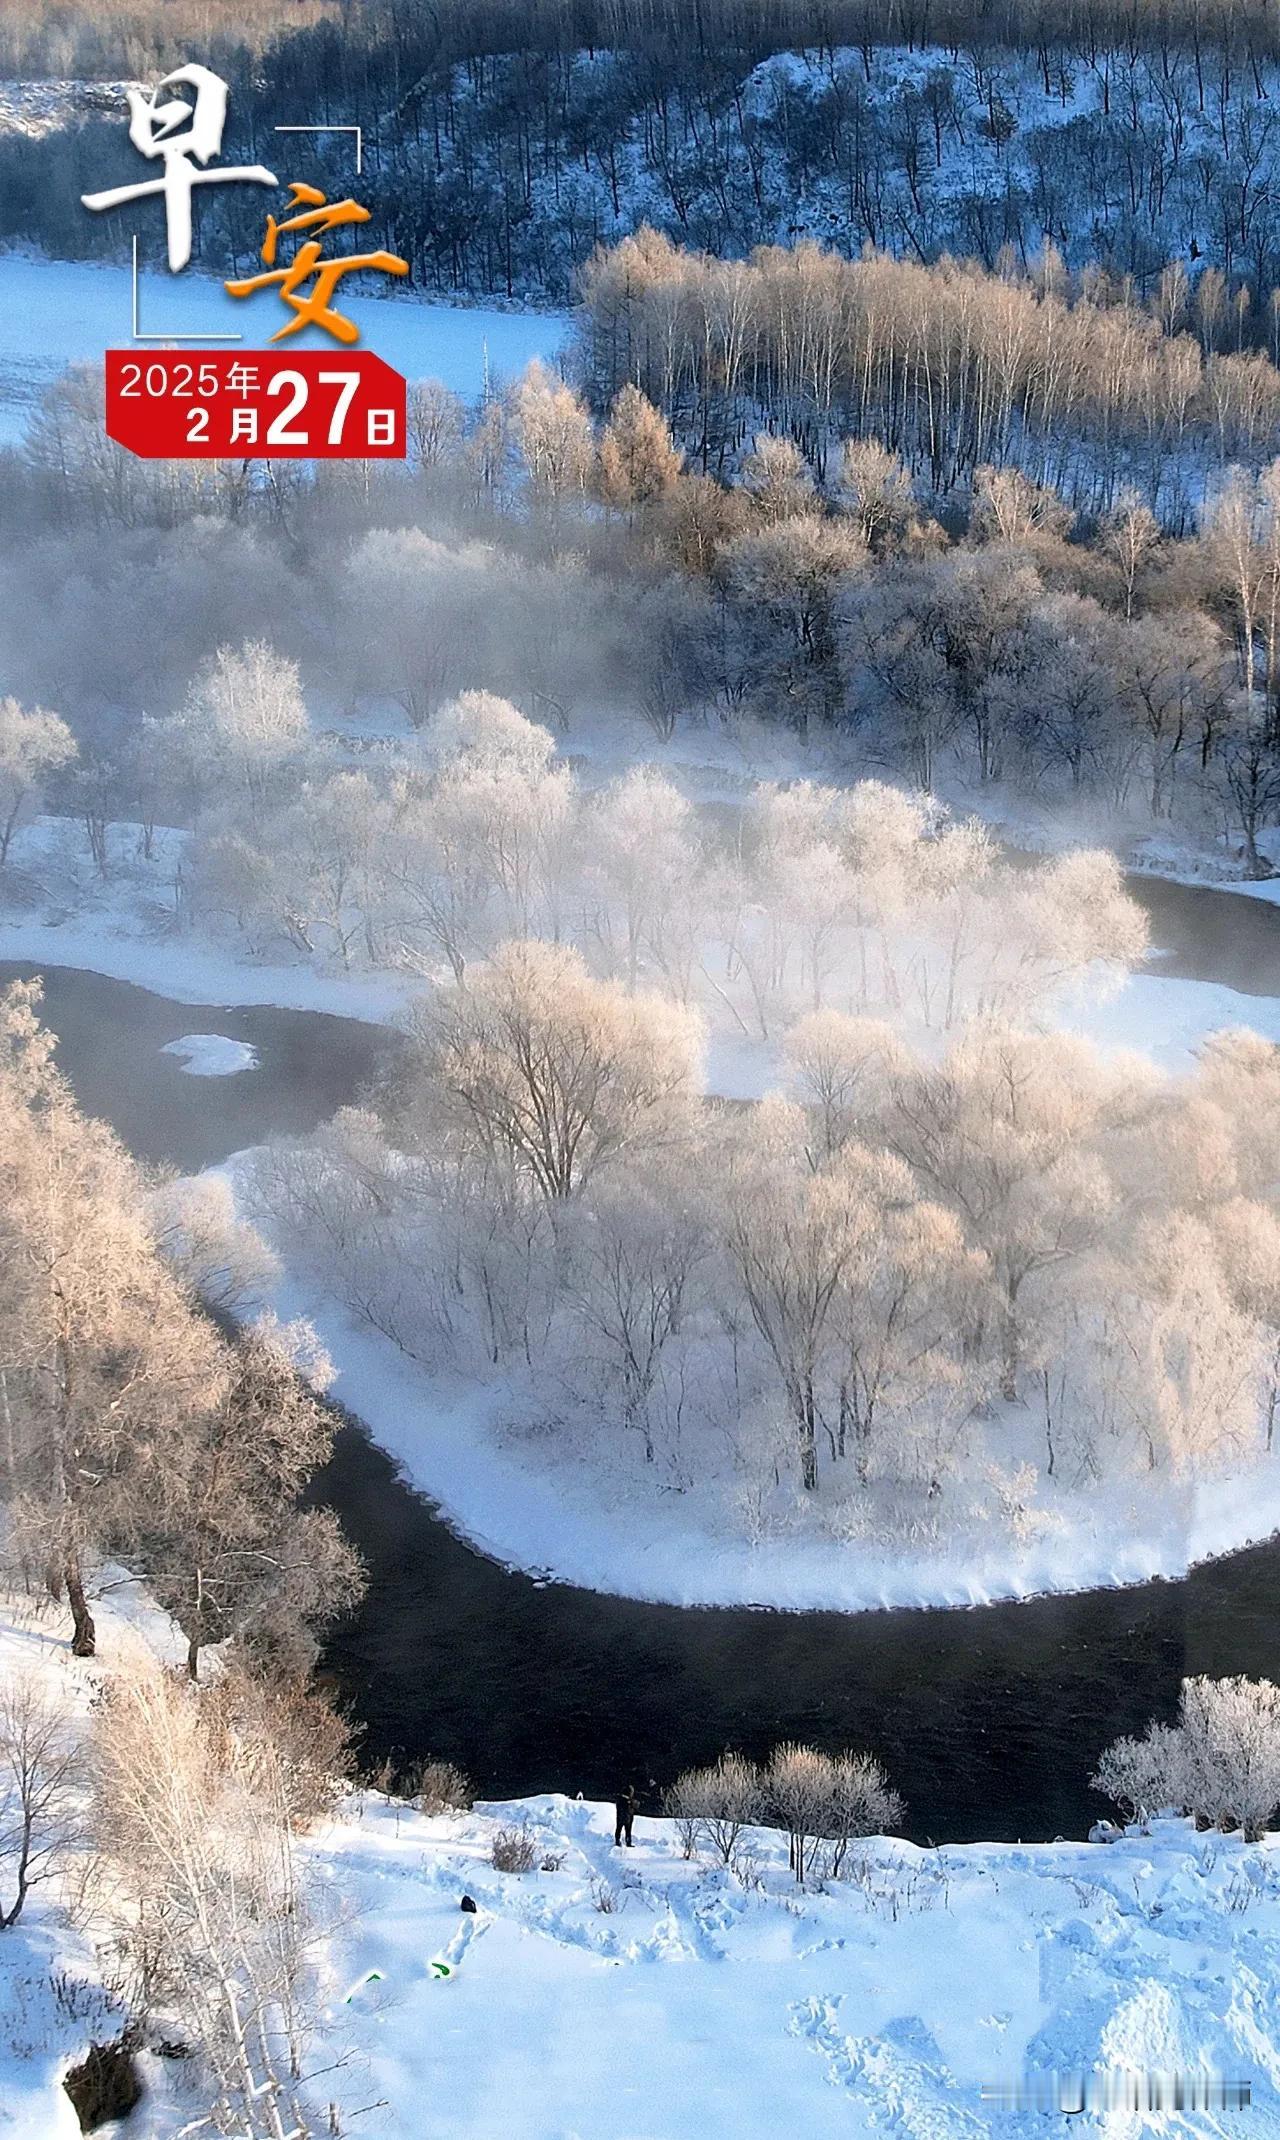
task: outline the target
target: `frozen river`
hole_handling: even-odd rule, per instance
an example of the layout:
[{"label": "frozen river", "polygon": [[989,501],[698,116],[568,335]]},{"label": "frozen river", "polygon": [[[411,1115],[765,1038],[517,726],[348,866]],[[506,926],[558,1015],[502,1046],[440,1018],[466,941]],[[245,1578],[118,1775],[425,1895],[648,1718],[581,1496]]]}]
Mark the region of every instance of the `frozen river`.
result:
[{"label": "frozen river", "polygon": [[[21,438],[34,400],[60,370],[73,363],[99,363],[106,346],[131,346],[132,277],[128,266],[44,261],[0,254],[0,444]],[[398,298],[345,296],[342,309],[358,322],[366,345],[411,379],[434,377],[468,399],[481,393],[487,368],[494,383],[515,376],[535,357],[551,361],[569,333],[569,315],[450,307]],[[162,270],[140,275],[139,326],[144,335],[243,336],[247,347],[262,346],[279,325],[282,313],[271,291],[240,303],[225,296],[221,284],[190,271],[173,277]]]}]

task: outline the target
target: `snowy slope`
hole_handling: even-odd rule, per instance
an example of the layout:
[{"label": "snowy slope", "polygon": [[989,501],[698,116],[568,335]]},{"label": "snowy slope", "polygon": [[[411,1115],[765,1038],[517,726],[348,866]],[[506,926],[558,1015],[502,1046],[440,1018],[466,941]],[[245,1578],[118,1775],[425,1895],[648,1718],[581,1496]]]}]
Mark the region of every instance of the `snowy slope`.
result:
[{"label": "snowy slope", "polygon": [[[356,1994],[357,2034],[385,2105],[377,2130],[387,2140],[499,2140],[775,2140],[778,2133],[954,2140],[995,2130],[1017,2136],[1045,2130],[1044,2117],[992,2113],[980,2091],[1023,2073],[1114,2067],[1213,2072],[1254,2083],[1249,2133],[1280,2133],[1276,1999],[1280,1961],[1280,1858],[1272,1841],[1255,1849],[1169,1821],[1115,1845],[961,1846],[933,1852],[890,1841],[864,1846],[853,1879],[797,1896],[787,1870],[785,1840],[767,1830],[754,1836],[758,1889],[722,1869],[683,1861],[670,1823],[640,1818],[632,1853],[612,1848],[612,1809],[552,1796],[428,1820],[370,1797],[317,1837],[308,1851],[361,1914],[335,1946],[326,2028],[348,2017],[341,1996],[370,1968],[384,1980]],[[496,1874],[485,1860],[495,1824],[523,1819],[560,1871]],[[1139,2132],[1234,2129],[1214,2119],[1113,2119],[1103,2129],[1122,2140]],[[435,1956],[454,1962],[450,1979],[430,1976]],[[457,1908],[464,1890],[480,1905],[473,1919]]]}]

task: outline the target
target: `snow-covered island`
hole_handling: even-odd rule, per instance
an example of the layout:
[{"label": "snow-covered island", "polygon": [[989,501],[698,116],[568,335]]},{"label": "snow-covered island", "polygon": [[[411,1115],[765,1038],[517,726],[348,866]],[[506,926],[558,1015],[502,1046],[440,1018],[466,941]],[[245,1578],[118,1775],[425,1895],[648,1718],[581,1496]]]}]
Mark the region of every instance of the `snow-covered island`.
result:
[{"label": "snow-covered island", "polygon": [[[895,785],[746,738],[779,777],[751,780],[724,738],[636,762],[636,736],[600,724],[577,754],[496,695],[466,692],[439,713],[427,740],[391,730],[379,776],[356,771],[309,715],[294,671],[257,648],[218,657],[181,720],[190,747],[222,754],[262,860],[218,818],[191,833],[110,824],[95,868],[77,826],[46,816],[18,824],[9,851],[26,912],[0,923],[0,951],[144,978],[164,992],[347,1010],[408,1031],[402,1071],[377,1108],[233,1162],[242,1216],[266,1234],[281,1267],[273,1302],[323,1332],[345,1401],[463,1535],[504,1563],[643,1599],[801,1608],[971,1603],[1169,1576],[1280,1529],[1280,1466],[1271,1449],[1273,1218],[1250,1188],[1266,1167],[1280,1001],[1162,975],[1112,855],[1075,847],[1011,859],[978,820]],[[272,708],[274,781],[305,775],[302,799],[267,806],[262,738],[233,728],[254,696]],[[196,1034],[167,1045],[199,1073],[246,1067],[247,1044]]]}]

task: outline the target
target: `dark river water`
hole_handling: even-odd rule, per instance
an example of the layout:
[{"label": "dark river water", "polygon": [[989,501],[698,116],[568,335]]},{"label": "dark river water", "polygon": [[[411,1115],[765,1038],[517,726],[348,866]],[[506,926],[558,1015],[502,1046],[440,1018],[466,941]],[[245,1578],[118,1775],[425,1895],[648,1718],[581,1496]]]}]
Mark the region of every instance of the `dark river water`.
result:
[{"label": "dark river water", "polygon": [[[315,1497],[336,1509],[369,1568],[368,1596],[330,1640],[325,1663],[362,1728],[365,1755],[443,1756],[460,1762],[484,1797],[554,1789],[605,1797],[634,1780],[647,1810],[676,1770],[733,1746],[757,1756],[784,1737],[878,1752],[908,1803],[907,1831],[918,1840],[1037,1839],[1082,1832],[1103,1808],[1086,1779],[1108,1740],[1175,1712],[1180,1677],[1190,1672],[1280,1677],[1280,1542],[1236,1554],[1176,1582],[970,1609],[843,1614],[667,1607],[614,1598],[506,1571],[459,1540],[353,1420],[345,1420]],[[109,1119],[138,1156],[192,1170],[270,1134],[309,1129],[367,1085],[388,1038],[371,1026],[311,1013],[183,1005],[92,975],[45,969],[45,1016],[60,1038],[59,1057],[85,1109]],[[1151,913],[1158,971],[1219,981],[1253,993],[1280,994],[1280,911],[1248,898],[1135,877],[1129,887]],[[260,1053],[259,1069],[228,1078],[194,1078],[160,1050],[166,1040],[201,1030],[249,1040]],[[0,984],[34,970],[0,962]]]}]

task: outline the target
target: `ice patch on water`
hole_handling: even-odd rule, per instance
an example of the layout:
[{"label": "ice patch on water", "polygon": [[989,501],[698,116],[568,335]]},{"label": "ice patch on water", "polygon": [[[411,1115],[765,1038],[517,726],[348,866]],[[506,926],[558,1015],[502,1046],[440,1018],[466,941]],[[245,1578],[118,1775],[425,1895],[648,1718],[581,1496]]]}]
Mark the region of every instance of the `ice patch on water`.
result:
[{"label": "ice patch on water", "polygon": [[185,1074],[206,1077],[217,1077],[234,1075],[257,1067],[259,1059],[255,1049],[248,1043],[225,1036],[210,1034],[189,1034],[167,1043],[160,1052],[179,1058]]}]

